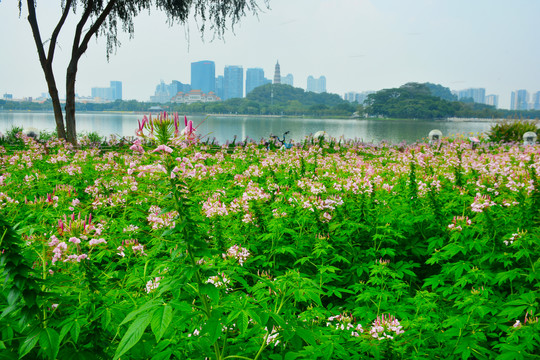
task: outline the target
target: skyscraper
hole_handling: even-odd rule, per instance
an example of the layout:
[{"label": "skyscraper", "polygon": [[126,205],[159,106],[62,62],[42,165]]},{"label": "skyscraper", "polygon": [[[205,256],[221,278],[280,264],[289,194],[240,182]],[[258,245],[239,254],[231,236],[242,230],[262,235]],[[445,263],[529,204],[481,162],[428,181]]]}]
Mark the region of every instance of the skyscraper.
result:
[{"label": "skyscraper", "polygon": [[246,95],[256,88],[267,83],[266,79],[267,80],[264,76],[264,70],[261,68],[248,68],[246,71]]},{"label": "skyscraper", "polygon": [[281,84],[280,66],[278,61],[277,61],[275,66],[274,79],[273,83],[276,84]]},{"label": "skyscraper", "polygon": [[225,100],[233,98],[243,98],[243,66],[226,66],[224,70],[224,95],[223,99]]},{"label": "skyscraper", "polygon": [[493,107],[498,108],[499,95],[487,95],[485,98],[485,104],[488,105],[495,106]]},{"label": "skyscraper", "polygon": [[221,99],[224,100],[224,76],[222,75],[220,75],[216,77],[215,87],[217,96]]},{"label": "skyscraper", "polygon": [[326,80],[325,76],[321,76],[320,78],[314,78],[314,77],[310,75],[307,79],[307,89],[306,91],[310,92],[321,93],[326,92]]},{"label": "skyscraper", "polygon": [[284,84],[292,86],[294,86],[293,84],[294,80],[293,79],[293,75],[291,74],[289,74],[281,78],[281,83]]},{"label": "skyscraper", "polygon": [[524,89],[520,89],[520,90],[513,91],[511,94],[511,110],[527,110],[528,108],[529,99],[529,95],[528,91]]},{"label": "skyscraper", "polygon": [[122,99],[122,81],[110,81],[110,87],[106,88],[99,88],[97,87],[91,88],[91,96],[96,99],[100,99],[106,101],[113,101]]},{"label": "skyscraper", "polygon": [[202,61],[196,62],[191,63],[191,85],[192,89],[201,90],[205,93],[209,93],[211,91],[215,91],[215,62],[207,60]]},{"label": "skyscraper", "polygon": [[110,86],[112,93],[111,100],[122,100],[122,82],[120,81],[110,81]]},{"label": "skyscraper", "polygon": [[540,91],[537,92],[533,94],[532,109],[536,110],[540,110]]},{"label": "skyscraper", "polygon": [[485,102],[485,89],[483,88],[468,88],[470,89],[465,89],[458,92],[458,98],[459,100],[466,99],[473,99],[474,102],[484,104]]}]

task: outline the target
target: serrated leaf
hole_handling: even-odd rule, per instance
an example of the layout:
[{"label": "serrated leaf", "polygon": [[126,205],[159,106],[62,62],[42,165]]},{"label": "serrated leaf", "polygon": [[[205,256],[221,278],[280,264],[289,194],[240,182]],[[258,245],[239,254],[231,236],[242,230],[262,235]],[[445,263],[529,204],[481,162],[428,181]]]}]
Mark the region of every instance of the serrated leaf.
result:
[{"label": "serrated leaf", "polygon": [[73,326],[70,331],[71,337],[72,339],[75,344],[79,341],[78,340],[80,333],[80,324],[79,319],[75,319],[73,323]]},{"label": "serrated leaf", "polygon": [[41,333],[39,338],[39,342],[41,349],[46,355],[50,360],[55,360],[59,350],[59,336],[57,332],[53,329],[48,327],[44,329]]},{"label": "serrated leaf", "polygon": [[74,321],[67,321],[63,327],[62,328],[60,332],[60,341],[62,341],[62,340],[69,331],[70,331],[74,324]]},{"label": "serrated leaf", "polygon": [[10,290],[7,299],[8,304],[11,305],[15,304],[19,298],[21,294],[21,292],[18,288],[14,287]]},{"label": "serrated leaf", "polygon": [[152,312],[148,312],[143,314],[139,317],[135,319],[126,332],[126,333],[122,338],[115,353],[114,359],[112,360],[117,360],[121,356],[131,349],[141,338],[152,319],[153,314]]},{"label": "serrated leaf", "polygon": [[249,318],[247,313],[245,312],[247,311],[241,311],[240,315],[237,320],[236,324],[240,331],[240,334],[244,335],[246,333],[249,323]]},{"label": "serrated leaf", "polygon": [[498,316],[505,316],[511,319],[514,319],[518,317],[524,313],[527,308],[527,306],[519,306],[517,307],[507,307],[500,312]]},{"label": "serrated leaf", "polygon": [[172,320],[172,307],[169,305],[158,306],[152,317],[151,324],[151,328],[156,338],[156,342],[159,342],[161,338],[164,334],[169,326]]},{"label": "serrated leaf", "polygon": [[218,303],[219,301],[219,289],[215,286],[212,284],[205,284],[201,286],[200,290],[202,294],[205,294],[209,296],[213,303]]},{"label": "serrated leaf", "polygon": [[135,310],[128,314],[120,324],[121,325],[125,324],[132,320],[133,319],[138,315],[143,312],[159,304],[157,304],[155,300],[150,300],[139,308]]},{"label": "serrated leaf", "polygon": [[38,341],[40,336],[40,329],[36,329],[27,337],[21,345],[19,349],[19,358],[23,357],[27,354],[34,348]]},{"label": "serrated leaf", "polygon": [[172,350],[165,350],[163,351],[158,353],[151,358],[151,360],[168,360],[170,359],[172,354]]},{"label": "serrated leaf", "polygon": [[316,345],[316,341],[312,331],[307,330],[303,328],[298,327],[297,329],[296,327],[296,334],[301,338],[307,343],[310,345],[314,346]]},{"label": "serrated leaf", "polygon": [[208,321],[204,326],[201,331],[201,336],[208,335],[209,337],[210,345],[213,345],[217,340],[221,334],[221,325],[219,321],[219,319],[214,312]]}]

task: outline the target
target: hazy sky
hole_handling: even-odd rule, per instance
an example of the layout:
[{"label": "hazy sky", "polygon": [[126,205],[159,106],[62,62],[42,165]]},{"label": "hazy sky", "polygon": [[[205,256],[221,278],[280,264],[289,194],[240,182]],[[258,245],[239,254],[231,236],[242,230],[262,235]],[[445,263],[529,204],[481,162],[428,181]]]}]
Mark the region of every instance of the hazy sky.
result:
[{"label": "hazy sky", "polygon": [[[80,61],[77,82],[77,94],[89,97],[92,87],[108,87],[110,80],[123,81],[123,99],[149,100],[160,80],[170,83],[172,79],[190,84],[190,62],[212,59],[216,64],[216,75],[222,75],[225,64],[264,68],[266,78],[273,78],[274,66],[279,59],[282,75],[293,73],[295,86],[305,88],[307,76],[326,76],[328,92],[340,94],[350,91],[363,91],[397,87],[407,82],[432,82],[457,90],[473,87],[484,87],[487,94],[498,94],[500,107],[509,108],[511,90],[526,89],[532,93],[540,90],[540,54],[538,23],[540,8],[540,0],[270,0],[270,9],[263,9],[257,17],[250,15],[225,35],[225,40],[213,40],[210,32],[202,42],[195,21],[183,26],[168,27],[164,14],[155,11],[139,16],[135,23],[135,37],[121,36],[122,45],[107,63],[104,37],[91,42],[87,52]],[[17,0],[0,0],[0,95],[11,92],[15,97],[38,96],[47,90],[24,8],[22,18],[18,17]],[[71,14],[72,22],[68,22],[60,39],[54,67],[61,96],[65,93],[65,67],[69,58],[75,17]],[[38,20],[43,28],[42,39],[49,39],[52,28],[60,13],[60,1],[40,0],[37,7]]]}]

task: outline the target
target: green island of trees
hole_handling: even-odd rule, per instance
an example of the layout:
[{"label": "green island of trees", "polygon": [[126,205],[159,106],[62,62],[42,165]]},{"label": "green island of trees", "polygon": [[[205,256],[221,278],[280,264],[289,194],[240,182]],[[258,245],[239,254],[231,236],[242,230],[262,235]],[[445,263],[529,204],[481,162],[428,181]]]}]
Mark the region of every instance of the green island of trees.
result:
[{"label": "green island of trees", "polygon": [[[108,102],[110,103],[77,103],[77,111],[124,111],[147,112],[152,108],[189,114],[232,114],[255,115],[274,115],[347,118],[351,116],[402,119],[443,119],[451,117],[470,118],[516,118],[531,119],[540,118],[540,110],[513,110],[497,109],[493,106],[475,103],[468,99],[458,101],[448,88],[433,83],[407,83],[398,88],[384,89],[369,95],[364,104],[353,103],[343,100],[338,94],[306,92],[302,89],[282,84],[267,84],[256,88],[244,98],[235,98],[224,101],[205,103],[201,102],[189,104],[140,102],[135,100]],[[0,110],[23,110],[46,111],[52,110],[51,100],[41,103],[0,100]]]}]

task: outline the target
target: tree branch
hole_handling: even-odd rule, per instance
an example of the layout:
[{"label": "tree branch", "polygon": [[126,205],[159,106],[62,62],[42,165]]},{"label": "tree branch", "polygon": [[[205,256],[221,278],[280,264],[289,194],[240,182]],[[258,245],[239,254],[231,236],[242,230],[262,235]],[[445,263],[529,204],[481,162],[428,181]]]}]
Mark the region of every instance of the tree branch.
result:
[{"label": "tree branch", "polygon": [[68,0],[63,11],[63,13],[52,34],[50,42],[49,47],[47,58],[48,63],[51,65],[53,60],[56,42],[61,29],[64,24],[67,17],[72,4],[72,0]]},{"label": "tree branch", "polygon": [[75,36],[73,41],[72,52],[72,60],[80,49],[80,40],[84,26],[86,23],[91,14],[93,5],[93,0],[90,0],[86,6],[86,8],[81,18],[76,27]]},{"label": "tree branch", "polygon": [[27,0],[28,11],[28,15],[27,19],[30,24],[37,49],[39,57],[42,66],[43,68],[47,64],[47,60],[44,49],[37,20],[35,9],[35,0]]},{"label": "tree branch", "polygon": [[86,33],[82,41],[77,50],[76,55],[74,52],[73,57],[80,58],[87,48],[90,40],[98,31],[101,26],[109,15],[116,4],[118,0],[110,0],[106,7],[101,13],[94,23]]}]

